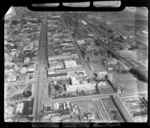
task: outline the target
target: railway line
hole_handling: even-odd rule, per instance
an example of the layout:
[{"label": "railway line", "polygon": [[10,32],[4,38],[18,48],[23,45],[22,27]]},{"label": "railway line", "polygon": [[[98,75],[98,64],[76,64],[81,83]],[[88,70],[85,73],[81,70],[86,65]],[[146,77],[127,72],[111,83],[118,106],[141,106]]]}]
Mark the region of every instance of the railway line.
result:
[{"label": "railway line", "polygon": [[[146,68],[142,65],[136,62],[135,63],[134,65],[126,59],[121,56],[113,50],[112,49],[108,44],[102,43],[100,44],[112,54],[119,60],[125,64],[125,65],[130,69],[128,70],[133,69],[139,73],[138,75],[143,76],[146,80],[147,82]],[[87,25],[82,25],[88,32],[89,30],[88,29],[92,30],[94,34],[94,37],[97,38],[98,38],[98,40],[102,38],[102,37],[105,38],[103,37],[107,38],[108,36],[101,33],[103,32],[100,33],[94,28],[91,26],[90,27],[87,23]],[[85,20],[88,24],[88,21],[84,19]],[[106,33],[105,31],[104,33]]]}]

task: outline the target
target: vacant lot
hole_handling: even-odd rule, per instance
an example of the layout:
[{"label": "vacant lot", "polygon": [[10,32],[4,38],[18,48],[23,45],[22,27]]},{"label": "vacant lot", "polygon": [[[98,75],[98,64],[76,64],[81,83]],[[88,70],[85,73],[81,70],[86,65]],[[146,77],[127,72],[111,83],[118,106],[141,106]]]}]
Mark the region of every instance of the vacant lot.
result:
[{"label": "vacant lot", "polygon": [[109,116],[112,121],[118,121],[116,122],[120,121],[118,122],[124,122],[124,121],[118,110],[113,102],[110,98],[106,98],[108,99],[102,99],[103,102],[107,112]]},{"label": "vacant lot", "polygon": [[[72,103],[79,105],[81,113],[81,114],[86,113],[95,113],[97,115],[98,114],[99,116],[98,112],[99,114],[98,110],[97,106],[98,107],[93,101],[89,101],[86,100],[82,101],[76,101]],[[101,117],[96,117],[97,119],[101,119]]]},{"label": "vacant lot", "polygon": [[124,90],[128,90],[136,88],[138,85],[137,80],[133,75],[129,74],[120,74],[114,73],[114,79],[115,81],[114,82],[117,87],[120,87],[124,89]]}]

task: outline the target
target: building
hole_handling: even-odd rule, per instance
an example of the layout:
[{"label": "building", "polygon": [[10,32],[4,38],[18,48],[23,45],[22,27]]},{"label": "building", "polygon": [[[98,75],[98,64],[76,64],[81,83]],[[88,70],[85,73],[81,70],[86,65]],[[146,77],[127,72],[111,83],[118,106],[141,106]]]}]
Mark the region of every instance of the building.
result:
[{"label": "building", "polygon": [[34,100],[32,98],[31,100],[25,101],[24,103],[23,112],[22,110],[22,115],[32,115],[33,113],[33,108]]},{"label": "building", "polygon": [[67,77],[67,73],[58,73],[54,74],[48,74],[48,77],[51,77],[52,79],[65,78]]},{"label": "building", "polygon": [[83,39],[79,40],[77,40],[78,45],[82,45],[85,44],[85,40]]},{"label": "building", "polygon": [[53,15],[52,18],[60,18],[60,15]]},{"label": "building", "polygon": [[83,77],[87,76],[86,72],[84,70],[80,69],[81,70],[71,71],[67,72],[67,76],[70,77]]},{"label": "building", "polygon": [[66,60],[64,61],[65,65],[66,68],[77,67],[76,61],[74,60]]},{"label": "building", "polygon": [[22,113],[24,105],[23,101],[22,103],[18,103],[16,109],[16,113]]},{"label": "building", "polygon": [[73,53],[72,55],[71,53],[72,58],[78,59],[79,58],[77,53]]},{"label": "building", "polygon": [[88,119],[91,120],[95,119],[95,114],[91,113],[88,113],[87,116]]},{"label": "building", "polygon": [[101,71],[97,73],[98,78],[105,78],[106,74],[107,76],[107,71]]},{"label": "building", "polygon": [[77,86],[75,85],[66,85],[66,91],[67,93],[70,92],[68,93],[72,92],[76,92],[77,88]]},{"label": "building", "polygon": [[58,102],[54,102],[56,103],[53,103],[53,109],[58,110],[59,109],[59,105]]},{"label": "building", "polygon": [[81,21],[83,25],[88,25],[86,24],[88,23],[83,20],[81,20]]},{"label": "building", "polygon": [[9,107],[5,108],[5,118],[10,117],[14,114],[13,113],[14,107],[11,106],[7,106]]},{"label": "building", "polygon": [[64,102],[63,104],[62,102],[64,110],[66,110],[67,106],[66,108],[66,103]]},{"label": "building", "polygon": [[61,59],[67,59],[72,57],[69,55],[56,55],[52,57],[48,57],[48,61]]},{"label": "building", "polygon": [[62,60],[56,60],[48,62],[50,63],[50,70],[53,69],[61,69],[65,68],[64,64]]},{"label": "building", "polygon": [[115,59],[113,58],[107,61],[109,62],[107,64],[109,65],[113,65],[117,64],[118,61]]},{"label": "building", "polygon": [[70,85],[66,85],[66,91],[70,93],[70,92],[74,92],[79,91],[79,92],[83,90],[84,91],[88,91],[95,90],[95,88],[96,84],[94,82],[93,84],[89,83],[84,83],[86,84],[76,84]]},{"label": "building", "polygon": [[24,63],[29,63],[31,61],[30,57],[26,57],[24,60]]},{"label": "building", "polygon": [[105,81],[101,81],[97,84],[98,86],[99,87],[108,87],[108,85]]},{"label": "building", "polygon": [[71,77],[72,86],[73,85],[78,85],[79,83],[79,81],[75,79],[77,78],[75,77]]},{"label": "building", "polygon": [[18,75],[17,77],[16,75],[11,73],[12,74],[8,74],[6,78],[6,81],[9,82],[14,82],[18,79]]}]

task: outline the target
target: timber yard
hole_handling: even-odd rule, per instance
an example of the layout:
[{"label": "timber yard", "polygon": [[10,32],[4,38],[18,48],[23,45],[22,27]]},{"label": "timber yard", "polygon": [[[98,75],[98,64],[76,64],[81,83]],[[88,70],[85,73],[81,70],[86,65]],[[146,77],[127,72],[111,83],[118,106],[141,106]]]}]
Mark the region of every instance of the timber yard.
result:
[{"label": "timber yard", "polygon": [[4,114],[5,122],[147,122],[148,110],[148,36],[148,17],[140,14],[136,14],[126,9],[120,12],[46,12],[33,12],[25,8],[14,7],[12,13],[5,16],[4,47],[5,66],[4,85],[5,97],[4,105],[5,109]]}]

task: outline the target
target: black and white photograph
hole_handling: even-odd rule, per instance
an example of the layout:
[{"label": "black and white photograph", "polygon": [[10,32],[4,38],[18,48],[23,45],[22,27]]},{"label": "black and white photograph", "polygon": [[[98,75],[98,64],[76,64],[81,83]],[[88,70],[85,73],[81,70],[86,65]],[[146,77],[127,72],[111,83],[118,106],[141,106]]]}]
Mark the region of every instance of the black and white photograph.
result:
[{"label": "black and white photograph", "polygon": [[[130,6],[121,11],[37,11],[33,11],[25,7],[11,6],[4,16],[4,102],[4,122],[47,122],[64,123],[68,122],[75,123],[91,122],[98,123],[110,123],[139,122],[146,123],[148,119],[148,9],[145,7],[136,7]],[[77,6],[82,7],[91,5],[89,3],[80,2],[82,3],[65,3],[62,5],[72,7]],[[120,5],[116,3],[107,5],[107,3],[95,2],[93,4],[96,8],[103,6],[111,6],[116,7]],[[56,3],[51,4],[43,4],[42,7],[53,7],[60,5]],[[40,5],[34,5],[35,7]]]}]

